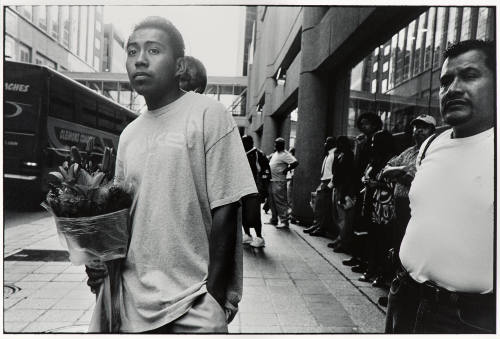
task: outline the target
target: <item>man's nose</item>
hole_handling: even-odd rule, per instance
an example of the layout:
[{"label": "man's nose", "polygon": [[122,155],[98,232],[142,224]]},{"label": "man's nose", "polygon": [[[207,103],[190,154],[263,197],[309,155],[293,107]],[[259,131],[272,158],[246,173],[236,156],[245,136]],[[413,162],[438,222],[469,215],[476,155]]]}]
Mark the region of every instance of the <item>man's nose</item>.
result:
[{"label": "man's nose", "polygon": [[462,83],[459,77],[455,77],[452,82],[448,88],[448,93],[463,92]]},{"label": "man's nose", "polygon": [[136,59],[135,64],[136,68],[138,66],[147,66],[148,64],[147,56],[146,55],[145,51],[140,51]]}]

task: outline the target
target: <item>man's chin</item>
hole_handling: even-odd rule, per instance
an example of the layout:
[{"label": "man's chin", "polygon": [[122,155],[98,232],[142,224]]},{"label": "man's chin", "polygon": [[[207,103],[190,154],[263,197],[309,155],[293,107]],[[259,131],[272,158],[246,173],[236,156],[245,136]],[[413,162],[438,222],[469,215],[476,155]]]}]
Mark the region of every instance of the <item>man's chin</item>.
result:
[{"label": "man's chin", "polygon": [[460,125],[465,123],[471,119],[471,114],[468,112],[460,110],[459,111],[457,110],[458,111],[453,111],[445,112],[443,115],[443,121],[447,124],[451,126],[455,126]]}]

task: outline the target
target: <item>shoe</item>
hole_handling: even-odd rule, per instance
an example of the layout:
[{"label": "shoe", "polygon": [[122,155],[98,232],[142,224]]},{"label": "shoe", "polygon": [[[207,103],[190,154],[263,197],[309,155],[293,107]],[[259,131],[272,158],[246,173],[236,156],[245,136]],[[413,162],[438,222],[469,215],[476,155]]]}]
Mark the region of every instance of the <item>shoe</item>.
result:
[{"label": "shoe", "polygon": [[388,303],[388,297],[379,297],[378,302],[379,305],[383,307],[387,307]]},{"label": "shoe", "polygon": [[242,244],[250,244],[253,240],[252,236],[251,235],[247,235],[245,232],[242,237]]},{"label": "shoe", "polygon": [[346,253],[348,252],[347,249],[346,249],[340,245],[336,247],[333,250],[334,253]]},{"label": "shoe", "polygon": [[287,223],[282,223],[284,224],[277,225],[276,228],[278,229],[282,229],[289,228],[289,224]]},{"label": "shoe", "polygon": [[309,233],[310,236],[318,236],[325,237],[327,236],[326,233],[319,229],[318,229],[314,230],[315,231]]},{"label": "shoe", "polygon": [[355,266],[360,264],[361,262],[357,259],[353,257],[349,259],[347,259],[342,261],[342,264],[346,266]]},{"label": "shoe", "polygon": [[329,248],[333,248],[332,249],[337,247],[340,241],[341,240],[336,239],[332,242],[327,244],[328,249]]},{"label": "shoe", "polygon": [[355,273],[363,273],[365,270],[366,269],[364,265],[361,264],[351,267],[351,271]]},{"label": "shoe", "polygon": [[276,222],[269,220],[271,221],[265,222],[265,224],[270,225],[277,226],[278,224],[278,222]]},{"label": "shoe", "polygon": [[263,238],[259,237],[255,237],[251,243],[250,242],[250,246],[254,247],[255,248],[260,248],[265,246],[265,242]]},{"label": "shoe", "polygon": [[373,277],[370,273],[366,272],[362,275],[362,276],[358,278],[358,281],[365,282],[371,282],[373,281]]},{"label": "shoe", "polygon": [[382,276],[378,276],[373,280],[372,285],[374,287],[382,287],[386,286],[385,282]]},{"label": "shoe", "polygon": [[314,231],[318,228],[318,225],[316,224],[314,225],[313,225],[303,230],[304,233],[310,233]]}]

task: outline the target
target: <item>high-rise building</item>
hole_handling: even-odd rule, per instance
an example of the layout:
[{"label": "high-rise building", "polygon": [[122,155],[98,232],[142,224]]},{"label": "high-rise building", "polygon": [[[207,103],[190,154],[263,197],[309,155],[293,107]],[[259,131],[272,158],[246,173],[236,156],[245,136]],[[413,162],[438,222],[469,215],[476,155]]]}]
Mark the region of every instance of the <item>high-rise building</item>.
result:
[{"label": "high-rise building", "polygon": [[122,73],[126,73],[125,63],[126,61],[125,42],[123,38],[120,34],[115,28],[112,24],[104,24],[104,44],[103,55],[102,62],[103,60],[102,71],[105,72]]},{"label": "high-rise building", "polygon": [[91,72],[101,71],[104,45],[103,14],[103,6],[10,6],[5,8],[5,59],[45,65],[60,71]]}]

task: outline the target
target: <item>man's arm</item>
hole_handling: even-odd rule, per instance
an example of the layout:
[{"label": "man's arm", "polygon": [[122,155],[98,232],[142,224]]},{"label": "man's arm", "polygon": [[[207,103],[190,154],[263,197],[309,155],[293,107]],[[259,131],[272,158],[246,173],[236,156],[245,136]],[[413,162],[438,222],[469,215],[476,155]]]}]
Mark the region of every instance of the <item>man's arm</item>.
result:
[{"label": "man's arm", "polygon": [[213,216],[212,224],[212,228],[209,241],[209,254],[210,258],[208,270],[207,287],[207,291],[218,301],[221,306],[225,305],[226,292],[230,277],[231,277],[234,260],[237,229],[237,218],[238,202],[215,208],[212,212]]},{"label": "man's arm", "polygon": [[295,161],[291,163],[287,166],[288,167],[284,169],[282,173],[285,174],[289,171],[290,171],[295,168],[299,165],[299,162],[297,161]]}]

